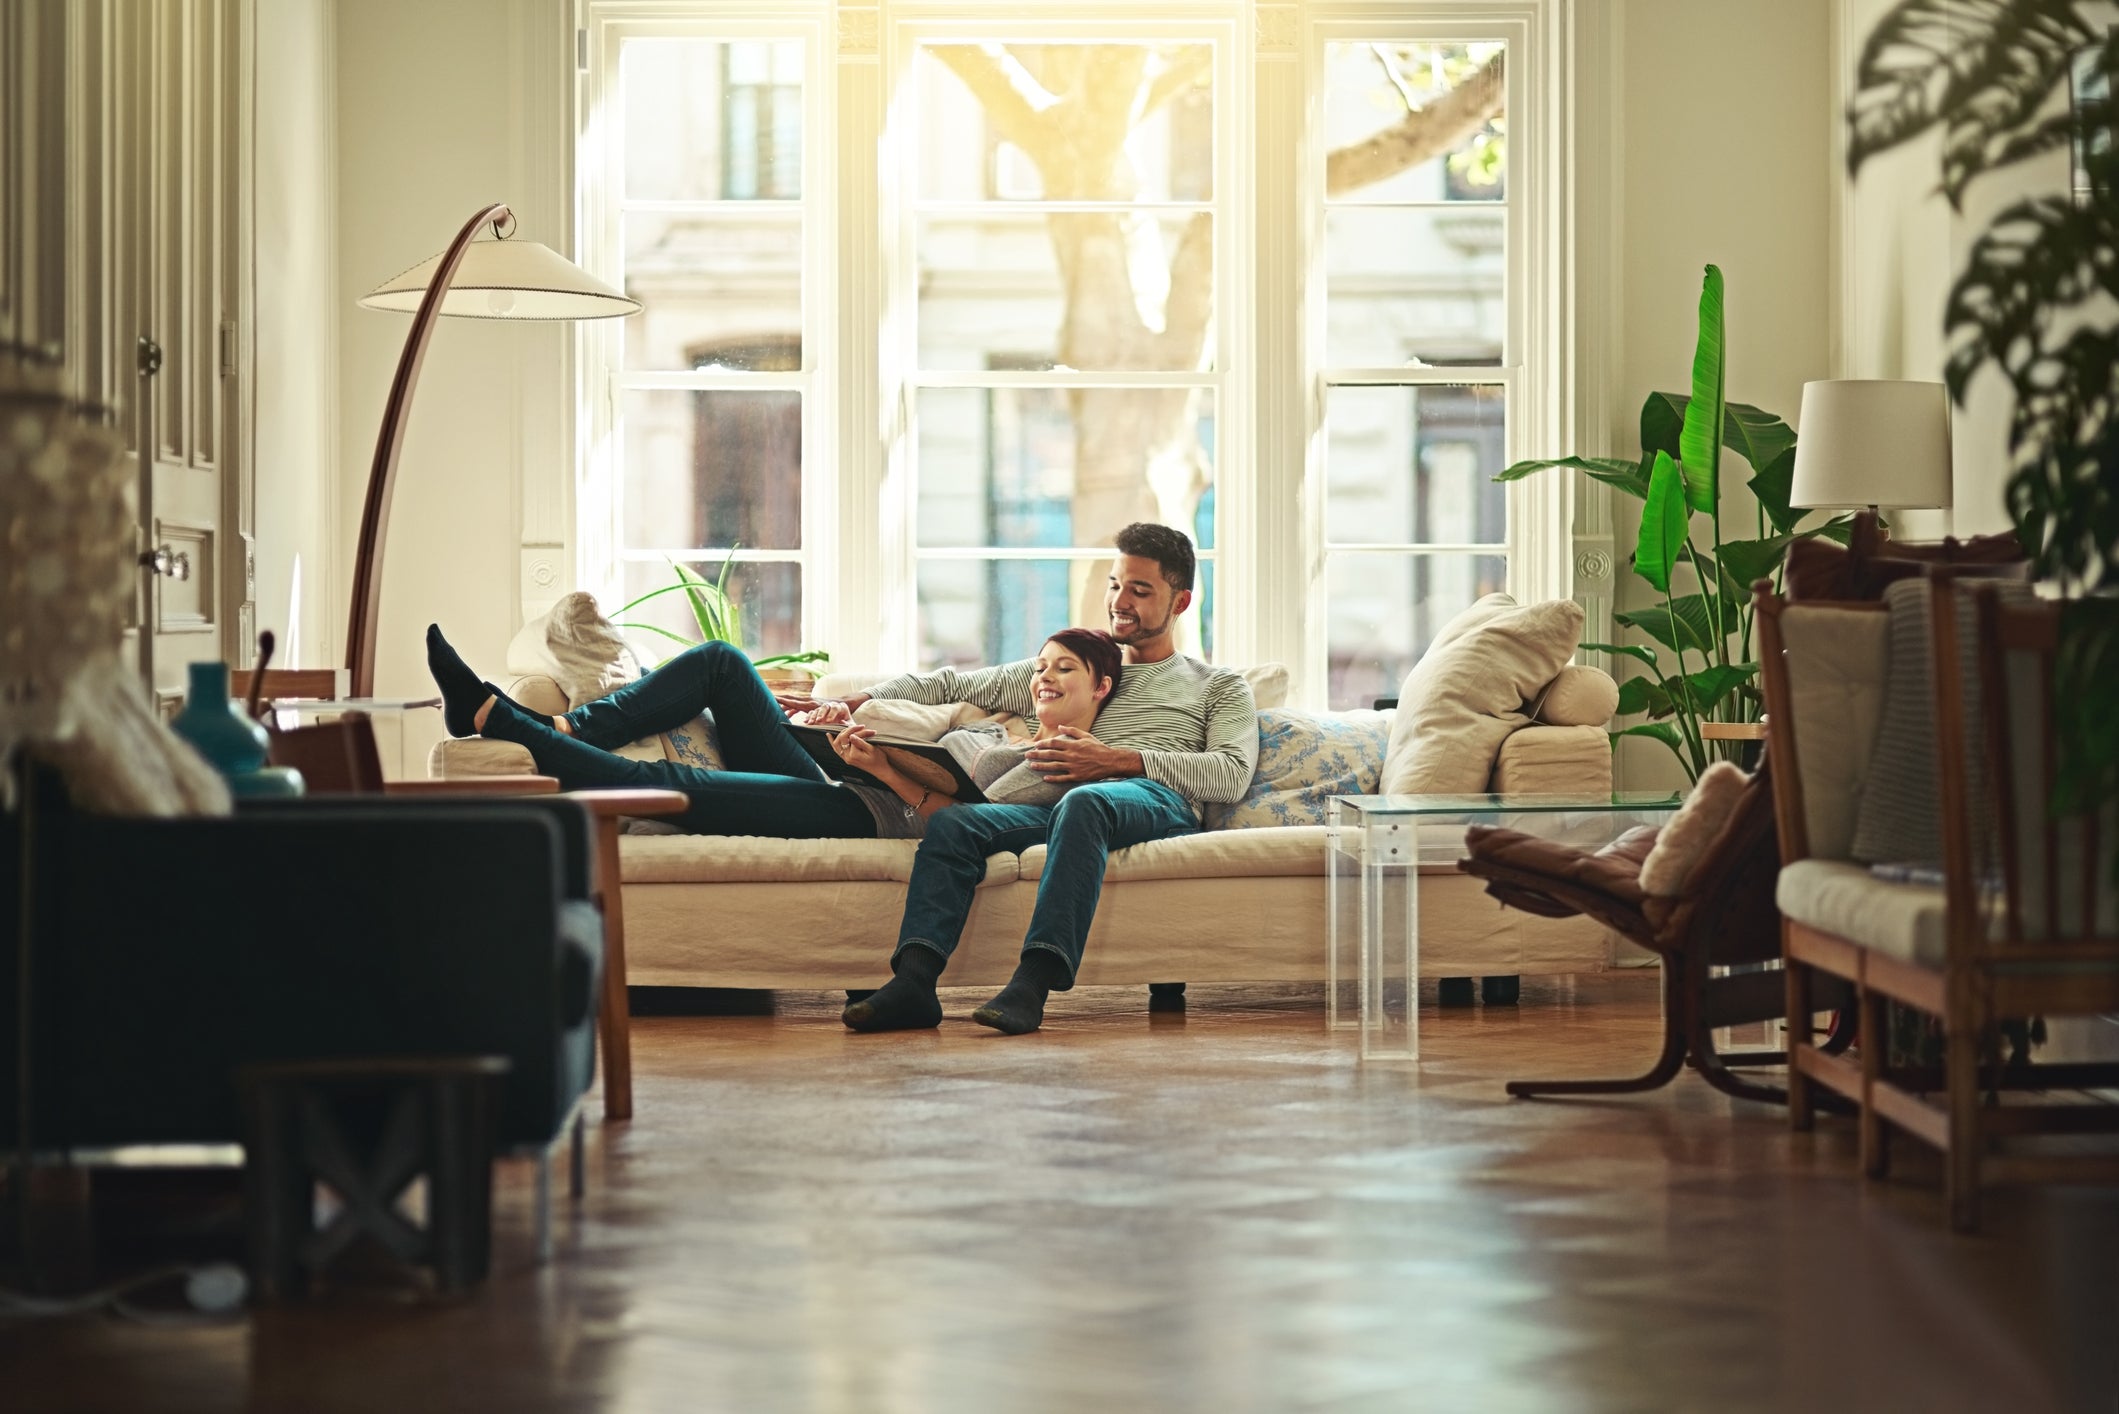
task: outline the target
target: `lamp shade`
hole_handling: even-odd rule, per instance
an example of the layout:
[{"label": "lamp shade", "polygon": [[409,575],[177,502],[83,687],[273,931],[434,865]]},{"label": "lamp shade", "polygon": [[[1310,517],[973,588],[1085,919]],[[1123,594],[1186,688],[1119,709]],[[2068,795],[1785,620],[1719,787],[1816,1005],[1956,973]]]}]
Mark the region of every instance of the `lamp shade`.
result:
[{"label": "lamp shade", "polygon": [[1797,508],[1942,508],[1952,504],[1951,439],[1947,391],[1942,383],[1893,380],[1827,380],[1804,384],[1790,502]]},{"label": "lamp shade", "polygon": [[[472,240],[441,300],[439,314],[454,316],[532,320],[571,320],[621,317],[641,310],[641,304],[608,286],[542,243],[515,239]],[[438,254],[377,287],[358,302],[362,308],[415,313],[445,255]]]}]

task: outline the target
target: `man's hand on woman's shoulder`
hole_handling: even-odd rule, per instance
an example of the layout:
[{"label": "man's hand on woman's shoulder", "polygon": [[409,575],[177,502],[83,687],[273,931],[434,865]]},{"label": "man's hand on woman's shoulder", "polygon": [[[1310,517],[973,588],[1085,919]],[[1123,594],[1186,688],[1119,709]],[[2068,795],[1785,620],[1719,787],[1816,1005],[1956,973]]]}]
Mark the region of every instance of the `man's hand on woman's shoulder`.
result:
[{"label": "man's hand on woman's shoulder", "polygon": [[1089,734],[1072,727],[1061,727],[1054,736],[1039,739],[1024,752],[1026,763],[1047,781],[1059,784],[1082,783],[1143,775],[1143,761],[1137,751],[1108,745]]}]

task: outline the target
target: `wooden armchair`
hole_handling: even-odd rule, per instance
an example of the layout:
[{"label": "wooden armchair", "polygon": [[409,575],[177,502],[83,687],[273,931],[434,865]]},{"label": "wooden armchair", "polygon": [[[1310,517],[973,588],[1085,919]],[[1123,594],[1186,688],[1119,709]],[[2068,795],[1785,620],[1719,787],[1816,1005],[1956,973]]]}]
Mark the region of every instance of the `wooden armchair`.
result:
[{"label": "wooden armchair", "polygon": [[[1887,1172],[1891,1129],[1902,1129],[1944,1153],[1950,1220],[1961,1231],[1975,1228],[1983,1187],[2033,1181],[2119,1182],[2119,1155],[2003,1152],[2003,1141],[2033,1134],[2119,1132],[2119,1107],[2060,1094],[2119,1084],[2119,1064],[2002,1064],[1998,1024],[2005,1019],[2119,1011],[2119,898],[2108,869],[2119,812],[2107,803],[2099,816],[2055,818],[2047,807],[2053,784],[2053,669],[2059,610],[2051,603],[2000,603],[1990,585],[1973,589],[1941,571],[1929,583],[1944,858],[1941,884],[1885,882],[1851,857],[1854,809],[1880,730],[1887,616],[1880,605],[1790,605],[1760,588],[1758,619],[1783,866],[1776,898],[1783,915],[1789,1015],[1809,1015],[1821,980],[1853,985],[1859,1003],[1859,1063],[1815,1049],[1795,1035],[1790,1070],[1790,1123],[1808,1129],[1819,1085],[1858,1104],[1862,1169],[1872,1179]],[[1897,1065],[1888,1054],[1887,1001],[1939,1018],[1945,1043],[1942,1066]],[[1967,742],[1968,702],[1957,628],[1959,595],[1977,595],[1978,697],[1986,727],[1982,741]]]}]

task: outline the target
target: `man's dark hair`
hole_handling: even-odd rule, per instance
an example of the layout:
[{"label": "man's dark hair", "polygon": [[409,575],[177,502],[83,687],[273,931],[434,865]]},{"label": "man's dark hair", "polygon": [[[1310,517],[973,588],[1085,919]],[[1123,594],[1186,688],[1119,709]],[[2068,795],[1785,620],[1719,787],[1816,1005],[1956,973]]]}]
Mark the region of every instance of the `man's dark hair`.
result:
[{"label": "man's dark hair", "polygon": [[1110,680],[1114,693],[1123,669],[1123,650],[1110,633],[1099,630],[1069,627],[1055,633],[1047,640],[1078,656],[1096,680]]},{"label": "man's dark hair", "polygon": [[1156,561],[1166,582],[1177,592],[1191,591],[1194,584],[1196,561],[1192,543],[1183,532],[1157,523],[1137,522],[1120,529],[1112,543],[1120,553]]}]

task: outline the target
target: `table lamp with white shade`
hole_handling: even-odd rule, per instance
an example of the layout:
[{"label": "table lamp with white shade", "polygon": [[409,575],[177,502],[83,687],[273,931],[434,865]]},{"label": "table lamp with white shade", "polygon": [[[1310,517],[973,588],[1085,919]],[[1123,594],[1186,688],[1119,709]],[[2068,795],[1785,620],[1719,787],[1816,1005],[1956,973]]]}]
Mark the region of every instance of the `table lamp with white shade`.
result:
[{"label": "table lamp with white shade", "polygon": [[1948,393],[1942,383],[1901,380],[1824,380],[1804,383],[1790,501],[1792,507],[1829,509],[1942,508],[1952,505],[1952,460]]},{"label": "table lamp with white shade", "polygon": [[[362,308],[410,312],[414,315],[389,393],[369,477],[355,565],[346,648],[351,693],[358,698],[372,695],[384,543],[397,463],[411,398],[435,319],[440,315],[519,320],[562,321],[627,316],[641,309],[641,304],[607,285],[542,243],[511,239],[515,222],[508,205],[495,203],[471,216],[444,252],[382,284],[359,301]],[[488,225],[493,239],[474,239]]]}]

